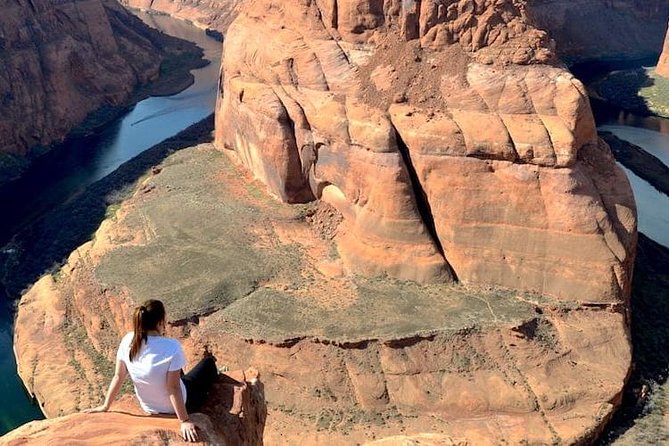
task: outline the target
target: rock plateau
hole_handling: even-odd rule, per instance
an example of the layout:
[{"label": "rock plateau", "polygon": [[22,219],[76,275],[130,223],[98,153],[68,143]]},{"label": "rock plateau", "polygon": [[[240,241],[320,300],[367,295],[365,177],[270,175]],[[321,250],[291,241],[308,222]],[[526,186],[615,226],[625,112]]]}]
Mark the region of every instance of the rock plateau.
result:
[{"label": "rock plateau", "polygon": [[[257,422],[241,432],[257,432],[257,440],[269,445],[306,444],[350,445],[390,437],[384,444],[402,440],[399,435],[441,439],[442,444],[494,444],[498,441],[568,444],[592,439],[617,405],[630,361],[624,300],[583,303],[501,288],[440,284],[426,285],[344,275],[332,240],[343,228],[336,210],[325,203],[295,206],[278,203],[262,192],[263,185],[245,177],[209,143],[174,154],[142,183],[137,193],[96,232],[95,240],[77,249],[56,276],[45,276],[21,299],[15,341],[20,374],[49,416],[67,414],[98,403],[105,388],[118,339],[129,327],[130,307],[150,296],[160,295],[170,310],[170,335],[181,338],[191,359],[207,344],[221,362],[237,370],[251,363],[262,372],[262,397],[253,401],[267,401],[267,422]],[[216,404],[205,410],[216,430],[228,425]],[[259,444],[244,440],[236,444]]]},{"label": "rock plateau", "polygon": [[259,368],[263,381],[251,403],[251,420],[233,430],[217,405],[203,411],[231,444],[407,444],[583,444],[594,440],[619,403],[631,363],[628,304],[637,233],[635,205],[630,187],[604,142],[598,139],[585,89],[560,63],[548,34],[538,28],[527,2],[515,0],[404,1],[396,0],[246,0],[227,32],[214,142],[179,151],[145,177],[133,197],[99,228],[93,240],[77,249],[57,274],[44,276],[20,301],[15,340],[20,375],[49,416],[71,413],[100,401],[118,341],[128,327],[131,307],[158,294],[169,307],[170,334],[183,340],[191,360],[207,345],[223,364],[239,369],[251,364]]}]

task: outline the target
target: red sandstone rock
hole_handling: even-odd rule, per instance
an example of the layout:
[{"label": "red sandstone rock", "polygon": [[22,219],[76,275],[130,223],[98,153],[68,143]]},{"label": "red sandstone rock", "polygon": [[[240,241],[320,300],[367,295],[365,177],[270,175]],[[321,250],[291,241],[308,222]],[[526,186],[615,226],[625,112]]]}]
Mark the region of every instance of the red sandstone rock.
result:
[{"label": "red sandstone rock", "polygon": [[[535,28],[520,2],[497,3],[462,0],[447,7],[433,2],[387,2],[383,8],[361,1],[326,2],[281,4],[268,0],[248,1],[226,36],[225,58],[222,94],[218,104],[216,143],[254,173],[279,198],[292,203],[318,198],[335,206],[344,216],[344,229],[336,242],[349,272],[378,273],[425,282],[444,280],[452,275],[467,283],[487,283],[529,289],[576,301],[619,301],[629,295],[630,275],[636,237],[634,201],[630,189],[605,147],[598,145],[593,119],[583,85],[564,69],[542,64],[554,58],[545,33]],[[585,164],[586,153],[598,159]]]},{"label": "red sandstone rock", "polygon": [[[206,344],[222,365],[237,369],[254,363],[263,379],[252,387],[255,372],[230,374],[232,381],[221,383],[211,404],[202,410],[230,444],[312,444],[349,445],[389,437],[385,443],[406,440],[398,435],[445,444],[536,443],[579,443],[593,439],[619,403],[631,356],[624,305],[564,303],[537,295],[451,286],[423,287],[379,280],[357,282],[348,277],[315,275],[313,281],[302,281],[301,275],[324,257],[329,241],[309,235],[308,224],[295,218],[292,206],[279,204],[251,189],[226,159],[210,147],[180,151],[165,162],[160,175],[145,180],[156,186],[152,194],[138,193],[96,232],[95,239],[76,250],[55,280],[47,275],[25,295],[19,308],[15,344],[22,379],[51,415],[66,413],[98,403],[108,379],[104,365],[113,358],[119,338],[127,331],[133,302],[142,301],[145,283],[153,296],[166,281],[182,297],[168,306],[168,314],[191,301],[200,302],[191,318],[171,319],[170,334],[181,339],[192,362]],[[243,255],[251,244],[260,254],[256,259],[282,256],[281,266],[253,291],[231,302],[231,282],[223,280],[201,289],[193,287],[223,272],[216,263],[183,275],[181,269],[213,250],[219,257],[230,245],[234,247],[233,263],[246,276],[261,267],[259,259],[247,266]],[[366,289],[381,281],[386,292],[375,304],[349,313],[350,320],[330,320],[335,314],[372,297]],[[437,324],[421,330],[402,328],[419,322],[414,308],[426,299]],[[584,152],[582,170],[598,166],[597,153]],[[394,324],[383,320],[389,314],[378,306],[402,308]],[[220,300],[200,300],[214,288],[227,290]],[[315,327],[303,328],[313,311],[325,313]],[[167,257],[175,258],[180,270],[158,267]],[[625,184],[600,187],[607,199]],[[339,335],[330,335],[333,324],[348,324]],[[121,268],[110,277],[109,267],[120,259]],[[300,284],[292,291],[279,286],[286,281]],[[349,296],[344,292],[351,283],[358,284]],[[323,300],[316,291],[321,286],[329,300]],[[266,307],[276,298],[286,305]],[[133,282],[134,270],[138,270],[142,281]],[[248,230],[262,227],[254,238]],[[382,325],[382,332],[364,327]],[[475,158],[453,157],[459,160],[482,161]],[[137,259],[128,270],[128,257]]]},{"label": "red sandstone rock", "polygon": [[162,51],[144,32],[144,25],[113,0],[60,1],[56,2],[37,0],[29,3],[13,2],[4,5],[0,20],[0,52],[2,59],[0,70],[0,152],[22,155],[35,145],[46,145],[63,137],[90,113],[103,105],[119,105],[126,101],[136,85],[155,79],[158,75]]},{"label": "red sandstone rock", "polygon": [[178,421],[174,418],[153,417],[117,412],[111,412],[102,414],[87,414],[79,413],[53,419],[31,422],[0,438],[0,446],[28,446],[85,444],[91,446],[152,445],[190,445],[195,444],[217,446],[231,445],[214,428],[208,416],[201,414],[192,414],[191,419],[197,424],[200,441],[193,443],[184,441],[180,434]]},{"label": "red sandstone rock", "polygon": [[[607,147],[596,139],[593,121],[582,86],[565,69],[545,64],[555,59],[546,34],[536,29],[521,2],[458,1],[446,9],[432,1],[375,3],[361,0],[301,2],[250,0],[227,35],[224,78],[217,119],[217,144],[266,184],[271,193],[285,202],[301,202],[318,198],[336,208],[344,221],[331,231],[348,273],[383,274],[426,282],[451,278],[538,291],[560,299],[521,293],[507,298],[494,287],[444,311],[444,319],[460,313],[465,321],[403,336],[390,327],[382,334],[327,336],[332,321],[321,319],[321,326],[299,332],[312,310],[333,306],[341,311],[370,296],[349,289],[353,280],[340,274],[319,275],[310,283],[300,275],[319,269],[310,255],[270,274],[236,302],[201,306],[192,318],[173,322],[172,335],[181,338],[191,359],[203,344],[234,369],[252,362],[262,372],[263,382],[246,394],[232,384],[228,408],[245,416],[229,418],[229,411],[206,410],[231,444],[352,444],[381,439],[380,445],[412,441],[437,444],[580,443],[592,441],[618,404],[631,361],[626,309],[636,233],[634,204],[628,184],[614,164]],[[138,194],[98,230],[95,240],[73,253],[57,281],[43,279],[23,298],[16,335],[17,354],[24,381],[52,413],[72,411],[71,401],[92,402],[101,395],[102,373],[89,358],[112,358],[117,341],[128,326],[129,308],[143,295],[131,271],[103,282],[103,269],[116,257],[138,252],[158,263],[184,253],[174,243],[188,238],[187,250],[203,256],[231,242],[223,229],[247,199],[259,220],[245,220],[234,229],[259,231],[243,240],[270,256],[272,246],[317,253],[320,261],[326,251],[279,203],[268,204],[246,190],[237,173],[216,157],[200,161],[183,153],[159,175],[153,194]],[[208,219],[223,207],[228,213],[203,236],[195,223],[173,216],[166,222],[156,217],[176,193],[181,207],[202,206]],[[207,270],[182,278],[170,274],[169,281],[196,303],[226,283],[201,290],[193,287],[212,278]],[[74,358],[85,372],[55,389],[54,377],[72,374],[62,356]],[[144,264],[142,281],[160,286],[170,271]],[[288,305],[251,317],[235,308],[262,308],[281,296]],[[353,320],[356,329],[385,316],[375,307]],[[425,287],[424,299],[450,300],[449,289]],[[383,298],[403,300],[406,290],[399,285]],[[286,318],[291,336],[271,335]],[[188,194],[189,183],[205,178],[209,184]],[[177,168],[189,172],[172,185],[168,179]],[[50,336],[18,328],[43,325]],[[319,281],[325,282],[327,299],[314,292]],[[483,306],[486,318],[474,314],[475,303]],[[398,325],[414,322],[410,310]],[[73,330],[83,341],[72,344]],[[220,171],[220,178],[201,166]]]},{"label": "red sandstone rock", "polygon": [[669,30],[664,43],[663,50],[657,65],[656,72],[660,75],[665,77],[669,77]]}]

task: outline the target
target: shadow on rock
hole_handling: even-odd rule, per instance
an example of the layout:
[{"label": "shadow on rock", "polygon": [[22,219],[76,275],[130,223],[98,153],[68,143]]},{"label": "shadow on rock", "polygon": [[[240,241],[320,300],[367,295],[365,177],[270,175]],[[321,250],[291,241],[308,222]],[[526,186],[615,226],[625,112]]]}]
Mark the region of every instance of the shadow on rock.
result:
[{"label": "shadow on rock", "polygon": [[632,316],[632,333],[634,369],[624,395],[623,405],[612,420],[608,430],[604,434],[599,444],[659,444],[669,440],[669,430],[663,420],[664,414],[669,408],[669,401],[665,398],[669,364],[669,275],[669,249],[655,242],[642,234],[639,234],[638,252],[635,266],[631,304]]},{"label": "shadow on rock", "polygon": [[606,102],[622,109],[630,111],[643,116],[650,116],[656,114],[651,108],[647,98],[641,94],[641,90],[655,85],[655,80],[649,76],[644,67],[630,70],[613,71],[601,79],[590,84],[590,88],[600,97]]},{"label": "shadow on rock", "polygon": [[250,369],[245,372],[237,371],[221,375],[218,381],[211,390],[209,398],[202,411],[210,417],[218,430],[222,432],[228,444],[232,445],[259,446],[263,445],[264,430],[267,416],[267,409],[264,385],[257,377],[257,371]]}]

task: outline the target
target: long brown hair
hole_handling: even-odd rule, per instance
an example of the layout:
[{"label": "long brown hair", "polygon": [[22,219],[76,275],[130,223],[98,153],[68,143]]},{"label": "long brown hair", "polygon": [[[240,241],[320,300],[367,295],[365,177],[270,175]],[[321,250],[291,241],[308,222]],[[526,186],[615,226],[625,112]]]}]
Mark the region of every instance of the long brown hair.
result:
[{"label": "long brown hair", "polygon": [[129,358],[132,362],[139,353],[143,342],[147,342],[147,337],[148,331],[155,330],[158,326],[165,318],[165,310],[162,301],[151,299],[145,302],[140,306],[135,309],[133,320],[134,330],[134,335],[131,344]]}]

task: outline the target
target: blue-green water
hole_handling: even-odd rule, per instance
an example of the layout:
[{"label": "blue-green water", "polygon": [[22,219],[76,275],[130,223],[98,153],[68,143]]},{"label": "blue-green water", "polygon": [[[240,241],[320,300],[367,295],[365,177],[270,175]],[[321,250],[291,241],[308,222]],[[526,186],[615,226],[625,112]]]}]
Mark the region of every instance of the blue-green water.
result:
[{"label": "blue-green water", "polygon": [[13,353],[13,334],[12,330],[13,308],[7,300],[3,299],[0,302],[0,353],[0,372],[3,377],[0,381],[0,392],[3,402],[0,408],[0,433],[4,433],[25,422],[44,417],[39,408],[32,403],[16,372],[16,362]]},{"label": "blue-green water", "polygon": [[[187,23],[164,16],[153,16],[143,13],[136,13],[148,24],[171,35],[195,42],[204,52],[211,64],[193,72],[196,81],[191,87],[174,96],[149,98],[139,103],[125,116],[97,131],[95,135],[68,141],[66,146],[55,150],[35,162],[22,178],[0,188],[0,209],[6,210],[0,219],[0,256],[11,255],[12,244],[8,243],[17,232],[32,222],[81,193],[87,187],[117,169],[120,165],[156,144],[174,135],[211,114],[215,105],[222,45],[203,31]],[[0,435],[26,422],[43,417],[38,407],[31,401],[16,372],[16,365],[13,349],[13,327],[15,294],[8,297],[0,277],[0,388]]]},{"label": "blue-green water", "polygon": [[[669,119],[655,117],[649,118],[637,117],[628,113],[621,113],[618,118],[600,126],[600,130],[608,131],[620,138],[638,146],[662,161],[665,165],[669,166]],[[660,244],[669,247],[669,197],[656,189],[645,180],[636,175],[628,169],[621,165],[627,175],[634,193],[637,206],[639,231]]]}]

